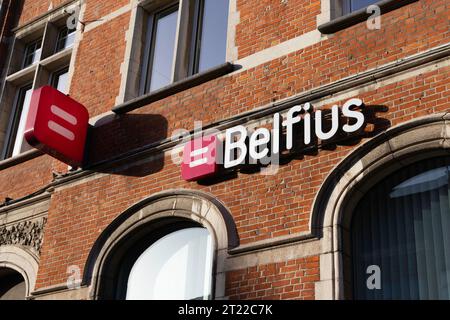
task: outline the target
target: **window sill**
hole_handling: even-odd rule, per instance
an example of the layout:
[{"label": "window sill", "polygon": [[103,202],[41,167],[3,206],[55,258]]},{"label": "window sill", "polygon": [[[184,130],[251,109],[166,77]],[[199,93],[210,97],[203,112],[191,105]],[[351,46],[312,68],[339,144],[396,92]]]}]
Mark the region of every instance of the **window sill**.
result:
[{"label": "window sill", "polygon": [[[367,20],[372,14],[366,12],[366,7],[341,17],[339,17],[329,22],[323,24],[318,27],[318,30],[323,34],[331,34],[342,30]],[[384,14],[404,6],[419,1],[417,0],[385,0],[374,3],[379,6],[382,14]]]},{"label": "window sill", "polygon": [[72,48],[67,48],[54,54],[40,61],[40,64],[50,70],[54,70],[69,64],[71,59],[72,52]]},{"label": "window sill", "polygon": [[174,83],[150,93],[126,102],[113,108],[112,111],[117,114],[124,114],[157,101],[199,85],[220,77],[236,70],[236,66],[228,62],[195,75]]},{"label": "window sill", "polygon": [[34,77],[38,65],[37,63],[32,65],[18,71],[6,77],[6,82],[10,83],[16,86],[20,86],[33,81]]},{"label": "window sill", "polygon": [[38,150],[31,150],[26,152],[25,152],[17,156],[0,161],[0,171],[11,167],[28,161],[38,157],[44,154],[44,153]]}]

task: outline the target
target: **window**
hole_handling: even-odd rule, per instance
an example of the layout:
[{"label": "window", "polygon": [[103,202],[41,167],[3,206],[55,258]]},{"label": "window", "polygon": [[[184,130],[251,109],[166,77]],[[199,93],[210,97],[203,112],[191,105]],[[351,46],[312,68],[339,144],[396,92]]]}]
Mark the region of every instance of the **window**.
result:
[{"label": "window", "polygon": [[210,68],[225,62],[226,58],[226,46],[228,15],[228,1],[205,0],[199,1],[200,11],[197,26],[195,47],[196,51],[196,55],[194,55],[194,69],[192,73],[193,74],[204,71]]},{"label": "window", "polygon": [[10,138],[9,149],[7,152],[7,156],[9,157],[18,155],[23,152],[28,150],[31,148],[25,140],[24,137],[26,122],[30,105],[31,98],[32,92],[32,85],[30,84],[23,87],[19,90],[16,104],[10,126]]},{"label": "window", "polygon": [[379,1],[380,0],[346,0],[344,1],[343,2],[343,13],[346,14],[365,8]]},{"label": "window", "polygon": [[26,286],[25,281],[21,274],[11,269],[7,268],[0,268],[0,300],[25,300],[26,296]]},{"label": "window", "polygon": [[25,68],[36,63],[40,60],[42,51],[41,48],[42,42],[42,38],[37,40],[30,43],[26,46],[25,55],[23,64],[23,68]]},{"label": "window", "polygon": [[159,89],[171,83],[193,75],[219,65],[226,61],[226,53],[229,0],[188,0],[181,5],[177,3],[159,10],[152,11],[152,14],[148,14],[146,45],[144,49],[144,60],[142,66],[142,74],[140,94],[151,92]]},{"label": "window", "polygon": [[[353,298],[361,299],[450,299],[450,179],[450,157],[445,157],[418,162],[392,174],[368,191],[356,207],[351,226],[351,232],[353,279]],[[381,290],[369,290],[367,286],[367,270],[368,266],[379,266],[381,278]]]},{"label": "window", "polygon": [[54,73],[53,72],[51,84],[54,88],[65,94],[68,94],[68,67],[65,67],[65,68]]},{"label": "window", "polygon": [[172,81],[172,75],[174,51],[175,45],[176,29],[178,17],[178,5],[165,11],[158,13],[155,17],[153,26],[152,43],[152,52],[150,56],[151,60],[150,64],[151,68],[148,73],[149,77],[147,77],[148,84],[146,85],[147,91],[153,91],[171,83]]},{"label": "window", "polygon": [[213,252],[211,236],[205,228],[187,228],[168,234],[154,243],[140,255],[133,265],[129,274],[127,285],[126,300],[202,300],[211,298]]},{"label": "window", "polygon": [[329,20],[317,26],[319,31],[324,34],[331,34],[366,21],[373,13],[363,9],[371,5],[378,5],[381,14],[385,14],[394,10],[396,10],[402,7],[420,1],[418,0],[386,0],[382,1],[378,0],[322,0],[322,2],[326,2],[325,6],[329,6],[330,11],[326,11],[322,12],[323,18]]},{"label": "window", "polygon": [[5,121],[0,121],[0,134],[1,160],[20,155],[31,148],[23,138],[32,91],[45,85],[50,84],[62,92],[68,94],[69,73],[68,69],[71,59],[76,30],[68,30],[66,25],[72,8],[79,6],[79,3],[71,3],[60,7],[32,23],[14,29],[14,36],[12,40],[8,59],[6,59],[5,71],[6,75],[0,98],[0,108],[5,116]]},{"label": "window", "polygon": [[72,47],[74,43],[76,29],[69,30],[65,25],[64,27],[63,27],[59,30],[57,44],[56,49],[56,53],[68,48]]}]

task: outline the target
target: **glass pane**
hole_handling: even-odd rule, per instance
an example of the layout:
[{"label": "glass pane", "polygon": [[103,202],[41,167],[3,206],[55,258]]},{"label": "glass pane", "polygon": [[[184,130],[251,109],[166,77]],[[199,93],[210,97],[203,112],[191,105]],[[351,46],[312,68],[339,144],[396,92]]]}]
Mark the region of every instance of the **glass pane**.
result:
[{"label": "glass pane", "polygon": [[[416,163],[391,175],[370,190],[358,204],[353,218],[352,231],[354,282],[354,298],[361,299],[450,299],[450,231],[450,188],[449,184],[450,172],[450,158],[437,158]],[[369,276],[366,269],[370,266],[379,266],[381,289],[370,289],[367,284]]]},{"label": "glass pane", "polygon": [[174,53],[176,33],[178,14],[178,10],[177,10],[164,16],[157,18],[156,25],[153,53],[153,58],[151,72],[150,91],[153,91],[163,87],[171,83],[172,79],[172,72]]},{"label": "glass pane", "polygon": [[41,45],[42,39],[39,40],[28,45],[25,52],[24,64],[24,68],[34,64],[38,62],[40,60],[41,56]]},{"label": "glass pane", "polygon": [[380,0],[351,0],[351,10],[352,12],[366,7],[372,4],[374,4]]},{"label": "glass pane", "polygon": [[202,23],[202,28],[200,44],[200,51],[198,71],[200,72],[221,64],[225,62],[226,58],[227,34],[228,21],[229,1],[227,0],[204,0],[204,7]]},{"label": "glass pane", "polygon": [[61,92],[65,94],[68,94],[68,71],[66,71],[62,73],[56,75],[55,84],[55,88]]},{"label": "glass pane", "polygon": [[25,128],[31,100],[32,91],[31,87],[29,87],[22,89],[19,98],[19,103],[17,107],[20,113],[20,117],[16,132],[14,146],[12,156],[15,156],[31,148],[30,147],[24,138]]},{"label": "glass pane", "polygon": [[64,48],[68,48],[72,46],[73,46],[75,38],[76,30],[74,29],[72,30],[70,30],[66,39]]},{"label": "glass pane", "polygon": [[69,30],[67,29],[69,28],[65,27],[60,30],[58,37],[56,52],[58,52],[70,47],[73,46],[75,35],[76,29]]},{"label": "glass pane", "polygon": [[21,274],[11,269],[5,268],[0,268],[0,301],[7,300],[25,300],[26,294],[26,286],[25,281]]},{"label": "glass pane", "polygon": [[191,228],[172,233],[162,238],[146,250],[136,261],[129,275],[126,300],[176,300],[209,299],[211,292],[213,251],[211,237],[206,229],[200,228]]}]

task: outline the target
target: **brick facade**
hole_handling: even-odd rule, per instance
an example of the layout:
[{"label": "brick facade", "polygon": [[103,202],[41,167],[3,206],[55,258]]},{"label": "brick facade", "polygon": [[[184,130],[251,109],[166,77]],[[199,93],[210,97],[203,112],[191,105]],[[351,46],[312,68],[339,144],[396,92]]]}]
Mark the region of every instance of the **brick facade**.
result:
[{"label": "brick facade", "polygon": [[[450,111],[450,65],[447,57],[347,90],[349,97],[360,97],[368,107],[381,106],[374,122],[369,125],[367,136],[349,145],[339,145],[330,150],[319,150],[318,154],[307,155],[283,165],[275,176],[240,173],[235,177],[207,185],[182,181],[179,166],[172,163],[168,149],[150,151],[144,158],[111,160],[122,155],[169,138],[176,129],[192,130],[196,120],[201,120],[204,126],[212,125],[271,104],[407,58],[448,44],[450,36],[449,20],[450,4],[447,0],[422,0],[382,15],[381,30],[368,30],[364,22],[331,35],[322,35],[312,44],[284,55],[277,54],[275,47],[293,39],[317,35],[317,23],[323,0],[294,0],[280,1],[236,0],[236,7],[239,17],[235,32],[238,60],[232,62],[252,61],[265,50],[271,50],[275,58],[235,72],[155,102],[123,116],[109,116],[110,120],[91,129],[88,151],[88,172],[69,173],[66,165],[45,155],[0,169],[0,198],[22,199],[44,188],[51,194],[35,290],[61,286],[67,281],[67,266],[79,266],[83,270],[94,243],[106,228],[129,207],[151,195],[168,190],[186,189],[206,192],[221,201],[233,216],[241,247],[248,247],[310,232],[311,213],[318,193],[324,181],[340,163],[360,146],[390,128],[421,117]],[[83,19],[86,25],[75,52],[70,91],[70,96],[86,106],[92,117],[104,117],[116,105],[122,83],[132,8],[128,0],[103,1],[85,0]],[[259,263],[256,259],[252,266],[236,267],[226,273],[226,296],[232,299],[315,299],[315,283],[320,281],[320,252],[312,252],[300,258],[276,257],[274,263]],[[54,8],[68,1],[25,0],[20,14],[19,27],[46,13],[51,3]],[[338,94],[316,101],[325,108],[345,102],[348,98]],[[257,248],[242,254],[250,255],[259,253]]]}]

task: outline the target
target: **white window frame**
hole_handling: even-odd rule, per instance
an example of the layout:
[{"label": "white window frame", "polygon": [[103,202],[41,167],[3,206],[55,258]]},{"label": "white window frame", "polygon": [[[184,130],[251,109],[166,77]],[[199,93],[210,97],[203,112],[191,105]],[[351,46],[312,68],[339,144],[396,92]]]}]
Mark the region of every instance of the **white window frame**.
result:
[{"label": "white window frame", "polygon": [[[131,14],[129,34],[126,40],[126,53],[125,60],[122,66],[122,77],[120,91],[116,101],[117,105],[139,97],[145,94],[145,88],[143,84],[146,75],[143,71],[148,65],[144,66],[145,61],[148,61],[150,49],[147,44],[151,42],[148,39],[149,35],[147,31],[148,19],[154,14],[171,5],[178,3],[179,9],[175,49],[174,62],[172,65],[172,83],[189,78],[189,63],[188,59],[190,47],[184,44],[191,41],[190,35],[184,22],[188,21],[189,9],[189,0],[172,1],[168,0],[134,0],[133,9]],[[239,22],[239,13],[237,10],[237,0],[229,0],[227,34],[226,43],[225,62],[232,62],[237,59],[238,55],[235,40],[236,26]]]}]

